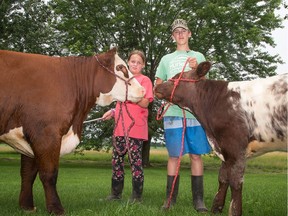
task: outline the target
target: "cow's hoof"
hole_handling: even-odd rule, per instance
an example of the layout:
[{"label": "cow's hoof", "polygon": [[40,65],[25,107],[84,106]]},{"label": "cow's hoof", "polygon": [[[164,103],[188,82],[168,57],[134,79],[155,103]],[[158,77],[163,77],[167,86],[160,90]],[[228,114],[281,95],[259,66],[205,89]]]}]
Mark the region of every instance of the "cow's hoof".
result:
[{"label": "cow's hoof", "polygon": [[63,208],[59,208],[57,209],[52,209],[54,210],[50,209],[48,211],[49,213],[56,216],[64,216],[65,214],[65,212]]},{"label": "cow's hoof", "polygon": [[211,210],[212,213],[215,214],[221,214],[223,210],[223,207],[213,207]]},{"label": "cow's hoof", "polygon": [[203,208],[199,208],[195,210],[199,213],[207,213],[208,211],[208,209],[204,207]]},{"label": "cow's hoof", "polygon": [[25,214],[26,213],[27,214],[36,213],[37,208],[35,207],[31,208],[32,209],[28,208],[22,208]]}]

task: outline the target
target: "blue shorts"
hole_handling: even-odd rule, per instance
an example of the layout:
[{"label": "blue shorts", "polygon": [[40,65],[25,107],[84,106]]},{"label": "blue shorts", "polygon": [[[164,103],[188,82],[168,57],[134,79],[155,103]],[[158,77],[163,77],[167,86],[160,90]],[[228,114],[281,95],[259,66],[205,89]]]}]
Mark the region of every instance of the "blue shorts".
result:
[{"label": "blue shorts", "polygon": [[[186,120],[186,129],[184,137],[184,147],[182,155],[189,153],[190,154],[197,154],[197,155],[210,153],[211,149],[209,144],[204,130],[200,124],[196,119],[188,118]],[[169,157],[179,157],[181,151],[182,141],[183,121],[183,117],[164,117],[164,136],[166,144],[166,147],[168,151]]]}]

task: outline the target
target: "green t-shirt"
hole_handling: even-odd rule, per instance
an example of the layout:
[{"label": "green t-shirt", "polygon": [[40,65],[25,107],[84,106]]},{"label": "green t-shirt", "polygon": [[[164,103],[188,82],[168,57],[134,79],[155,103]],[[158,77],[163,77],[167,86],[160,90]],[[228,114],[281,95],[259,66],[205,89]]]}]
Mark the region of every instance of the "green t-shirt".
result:
[{"label": "green t-shirt", "polygon": [[[182,72],[185,63],[188,57],[194,57],[198,60],[197,61],[198,64],[206,60],[203,54],[202,53],[190,50],[191,51],[177,51],[177,50],[174,52],[163,56],[156,71],[155,77],[157,77],[163,80],[164,81],[166,81],[176,75],[177,73]],[[183,110],[176,105],[171,105],[166,112],[164,116],[176,116],[183,117]],[[186,111],[185,112],[186,118],[195,118],[192,114]],[[188,63],[183,71],[187,71],[191,70]]]}]

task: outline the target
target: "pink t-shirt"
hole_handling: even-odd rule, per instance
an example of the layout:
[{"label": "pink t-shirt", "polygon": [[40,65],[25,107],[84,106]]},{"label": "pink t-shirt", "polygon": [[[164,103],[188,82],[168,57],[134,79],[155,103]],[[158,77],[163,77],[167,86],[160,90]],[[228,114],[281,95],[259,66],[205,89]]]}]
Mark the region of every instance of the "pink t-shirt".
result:
[{"label": "pink t-shirt", "polygon": [[[117,102],[115,110],[115,127],[114,136],[123,136],[128,135],[129,137],[146,140],[148,139],[148,108],[143,108],[136,104],[130,102],[126,102],[122,103],[121,102]],[[153,86],[151,81],[146,75],[140,74],[135,77],[140,84],[145,88],[146,92],[144,98],[149,99],[149,103],[153,101]],[[131,128],[131,125],[134,121],[134,124]],[[127,105],[128,114],[126,110]],[[124,129],[122,128],[124,124]],[[120,117],[119,115],[120,112]]]}]

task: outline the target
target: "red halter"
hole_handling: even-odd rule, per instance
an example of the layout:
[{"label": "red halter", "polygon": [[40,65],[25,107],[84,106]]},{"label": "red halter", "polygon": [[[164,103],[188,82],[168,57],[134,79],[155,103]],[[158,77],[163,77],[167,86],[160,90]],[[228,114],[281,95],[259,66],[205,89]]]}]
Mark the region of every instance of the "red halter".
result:
[{"label": "red halter", "polygon": [[[199,80],[192,79],[188,79],[182,78],[185,68],[189,60],[189,58],[188,58],[185,63],[179,76],[177,79],[174,79],[172,78],[167,81],[171,81],[174,82],[174,85],[171,93],[169,102],[166,102],[161,105],[157,112],[156,119],[156,120],[160,120],[164,115],[168,109],[171,105],[174,94],[175,91],[177,86],[178,86],[180,81],[193,82],[198,82]],[[166,106],[165,110],[162,113],[161,110]],[[185,114],[184,110],[183,111]]]}]

